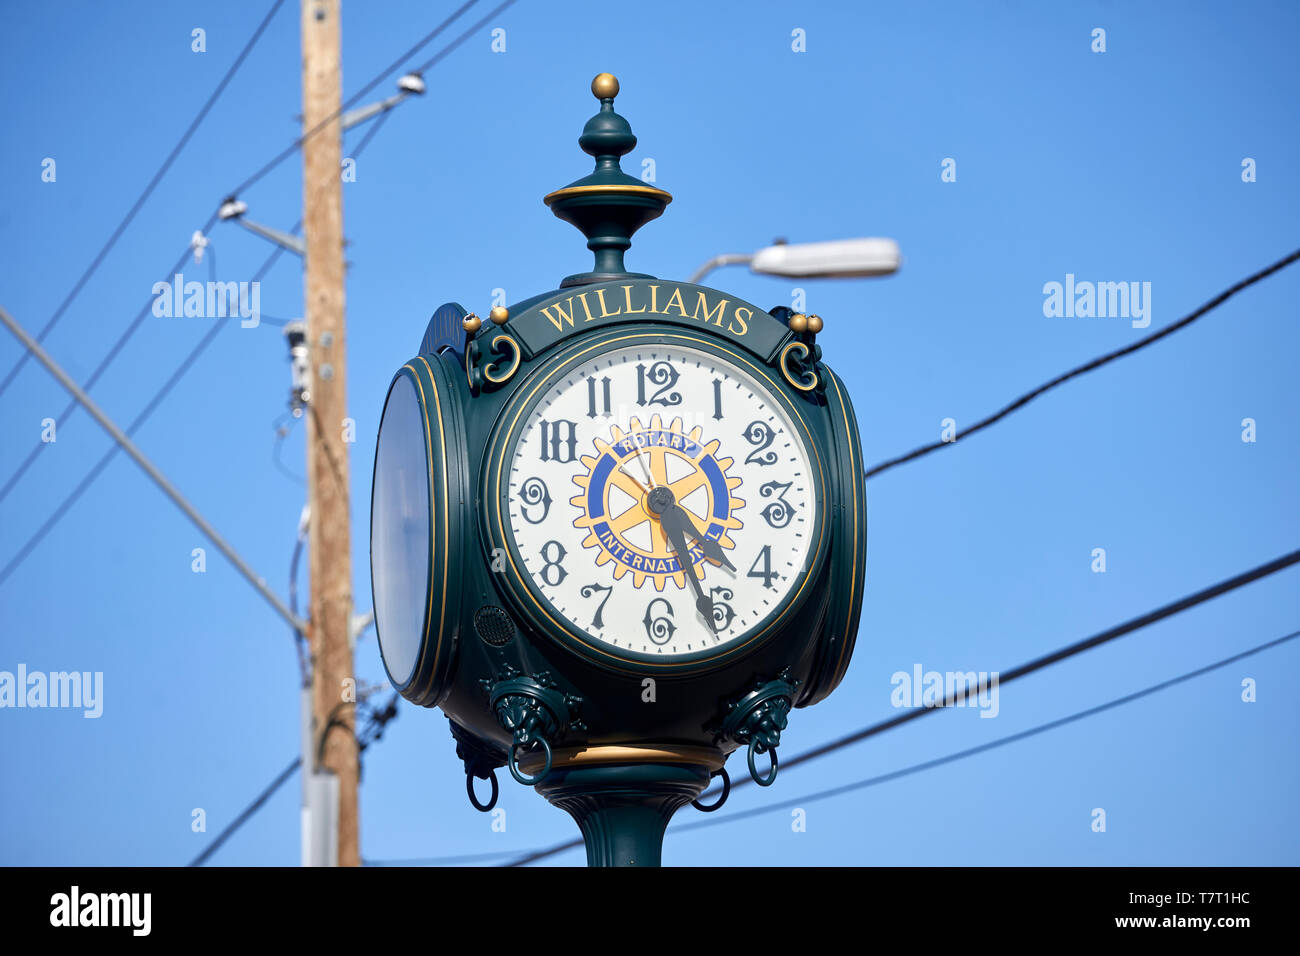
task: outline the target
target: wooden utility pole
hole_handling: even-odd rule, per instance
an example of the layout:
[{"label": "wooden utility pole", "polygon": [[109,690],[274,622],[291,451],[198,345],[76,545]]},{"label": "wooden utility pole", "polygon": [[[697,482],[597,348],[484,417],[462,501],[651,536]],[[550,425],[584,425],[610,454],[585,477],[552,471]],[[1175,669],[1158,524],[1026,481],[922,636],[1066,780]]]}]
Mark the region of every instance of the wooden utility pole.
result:
[{"label": "wooden utility pole", "polygon": [[309,137],[302,147],[304,166],[305,310],[311,371],[307,423],[307,469],[310,511],[309,556],[310,560],[313,735],[320,758],[315,770],[336,775],[338,783],[337,863],[346,866],[360,865],[358,826],[358,749],[355,733],[354,674],[349,632],[353,613],[348,458],[344,434],[346,399],[345,299],[341,183],[341,126],[336,115],[341,107],[341,41],[340,0],[301,0],[304,133],[333,116],[327,126]]}]

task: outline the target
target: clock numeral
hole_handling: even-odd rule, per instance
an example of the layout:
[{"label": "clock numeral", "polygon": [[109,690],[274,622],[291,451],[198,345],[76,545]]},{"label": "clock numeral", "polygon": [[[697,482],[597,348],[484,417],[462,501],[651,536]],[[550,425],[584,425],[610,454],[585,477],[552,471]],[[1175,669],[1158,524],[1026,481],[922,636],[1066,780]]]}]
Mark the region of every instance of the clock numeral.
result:
[{"label": "clock numeral", "polygon": [[792,487],[792,482],[770,481],[760,486],[760,497],[771,498],[775,493],[776,499],[770,502],[760,513],[772,528],[777,529],[786,527],[790,522],[794,514],[795,506],[785,498],[785,493]]},{"label": "clock numeral", "polygon": [[597,606],[592,623],[593,628],[603,629],[603,609],[612,594],[612,587],[594,583],[581,588],[580,593],[583,598],[591,598],[600,592],[607,592]]},{"label": "clock numeral", "polygon": [[604,410],[598,412],[598,382],[595,376],[587,377],[588,388],[589,408],[588,417],[595,418],[602,415],[608,417],[611,412],[611,381],[609,377],[602,377],[599,382],[602,387],[600,391],[600,404]]},{"label": "clock numeral", "polygon": [[577,423],[569,420],[561,420],[554,422],[543,420],[540,424],[540,459],[544,462],[552,460],[563,463],[570,463],[577,459]]},{"label": "clock numeral", "polygon": [[[559,585],[569,573],[562,566],[562,562],[567,553],[562,544],[556,540],[547,541],[542,547],[540,553],[544,563],[539,575],[545,583],[553,587]],[[549,553],[553,549],[557,552],[553,558]]]},{"label": "clock numeral", "polygon": [[713,419],[718,420],[723,420],[722,407],[722,381],[716,378],[712,381],[714,394],[714,410]]},{"label": "clock numeral", "polygon": [[653,643],[661,646],[669,641],[677,628],[673,620],[674,614],[672,604],[663,598],[655,598],[648,604],[643,621],[648,639]]},{"label": "clock numeral", "polygon": [[[682,397],[679,392],[671,391],[679,379],[679,373],[668,361],[660,360],[651,365],[648,370],[641,364],[636,365],[638,376],[638,405],[658,404],[664,406],[675,406],[682,403]],[[646,397],[647,382],[652,386],[661,386],[648,398]]]},{"label": "clock numeral", "polygon": [[[771,569],[771,545],[765,545],[749,570],[747,577],[756,578],[763,580],[763,586],[768,589],[776,589],[771,580],[780,576]],[[761,562],[762,570],[758,569]]]},{"label": "clock numeral", "polygon": [[[547,517],[553,500],[549,494],[547,486],[543,480],[534,476],[525,480],[520,488],[519,495],[524,504],[520,510],[524,520],[531,524],[541,524]],[[529,513],[529,507],[535,508],[540,507],[542,513],[535,517]]]},{"label": "clock numeral", "polygon": [[727,602],[733,599],[734,593],[731,589],[723,587],[715,587],[710,590],[713,607],[713,625],[715,632],[722,632],[729,628],[735,616],[734,609]]},{"label": "clock numeral", "polygon": [[755,446],[755,450],[746,457],[745,463],[766,466],[776,464],[778,460],[777,452],[768,449],[775,439],[776,433],[763,421],[757,420],[748,424],[743,435],[749,443]]}]

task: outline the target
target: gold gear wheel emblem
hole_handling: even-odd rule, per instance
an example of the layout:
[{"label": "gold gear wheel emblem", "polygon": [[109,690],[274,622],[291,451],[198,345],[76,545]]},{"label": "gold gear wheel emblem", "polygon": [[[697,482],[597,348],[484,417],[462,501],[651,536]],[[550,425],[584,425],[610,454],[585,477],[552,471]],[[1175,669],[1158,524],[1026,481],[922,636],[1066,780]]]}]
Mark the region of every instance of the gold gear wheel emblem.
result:
[{"label": "gold gear wheel emblem", "polygon": [[690,519],[693,529],[690,550],[693,572],[701,579],[706,558],[695,539],[702,535],[717,541],[724,550],[736,548],[729,534],[744,524],[733,514],[746,503],[731,493],[741,485],[741,478],[726,476],[735,459],[716,457],[721,444],[716,439],[705,444],[701,426],[686,433],[680,417],[666,427],[657,413],[646,427],[635,417],[626,432],[614,425],[611,429],[611,441],[595,438],[596,456],[583,455],[580,460],[587,472],[572,479],[583,491],[569,500],[583,512],[573,526],[589,530],[582,546],[598,550],[596,565],[612,564],[615,581],[630,573],[638,590],[648,578],[660,592],[671,578],[681,590],[687,587],[683,568],[658,519],[647,506],[648,491],[655,487],[667,487]]}]

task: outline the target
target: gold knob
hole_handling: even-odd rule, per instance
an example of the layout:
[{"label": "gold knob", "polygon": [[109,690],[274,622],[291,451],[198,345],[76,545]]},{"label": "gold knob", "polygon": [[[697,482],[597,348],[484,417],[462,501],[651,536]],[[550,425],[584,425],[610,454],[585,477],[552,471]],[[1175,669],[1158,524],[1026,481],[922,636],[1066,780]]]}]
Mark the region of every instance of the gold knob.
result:
[{"label": "gold knob", "polygon": [[809,331],[815,334],[821,332],[824,326],[823,320],[817,314],[811,314],[807,316],[807,327]]},{"label": "gold knob", "polygon": [[805,315],[801,313],[795,313],[789,317],[788,324],[790,329],[798,333],[803,333],[809,328],[809,318]]},{"label": "gold knob", "polygon": [[497,306],[491,309],[489,319],[495,324],[499,326],[504,325],[509,319],[509,312],[505,307]]},{"label": "gold knob", "polygon": [[469,313],[462,319],[462,324],[465,331],[472,334],[478,331],[482,324],[482,320],[474,313]]},{"label": "gold knob", "polygon": [[599,99],[613,98],[618,95],[620,88],[619,82],[616,77],[609,73],[600,73],[592,81],[591,88],[593,95]]}]

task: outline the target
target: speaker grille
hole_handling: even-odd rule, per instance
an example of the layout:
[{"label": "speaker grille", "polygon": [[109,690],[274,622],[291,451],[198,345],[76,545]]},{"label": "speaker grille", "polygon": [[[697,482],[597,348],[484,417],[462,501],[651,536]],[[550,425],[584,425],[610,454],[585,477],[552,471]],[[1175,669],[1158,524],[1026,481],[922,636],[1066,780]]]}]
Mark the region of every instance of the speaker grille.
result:
[{"label": "speaker grille", "polygon": [[479,608],[475,615],[474,626],[479,637],[489,645],[500,646],[507,644],[513,637],[515,633],[515,627],[508,613],[498,606],[487,605]]}]

